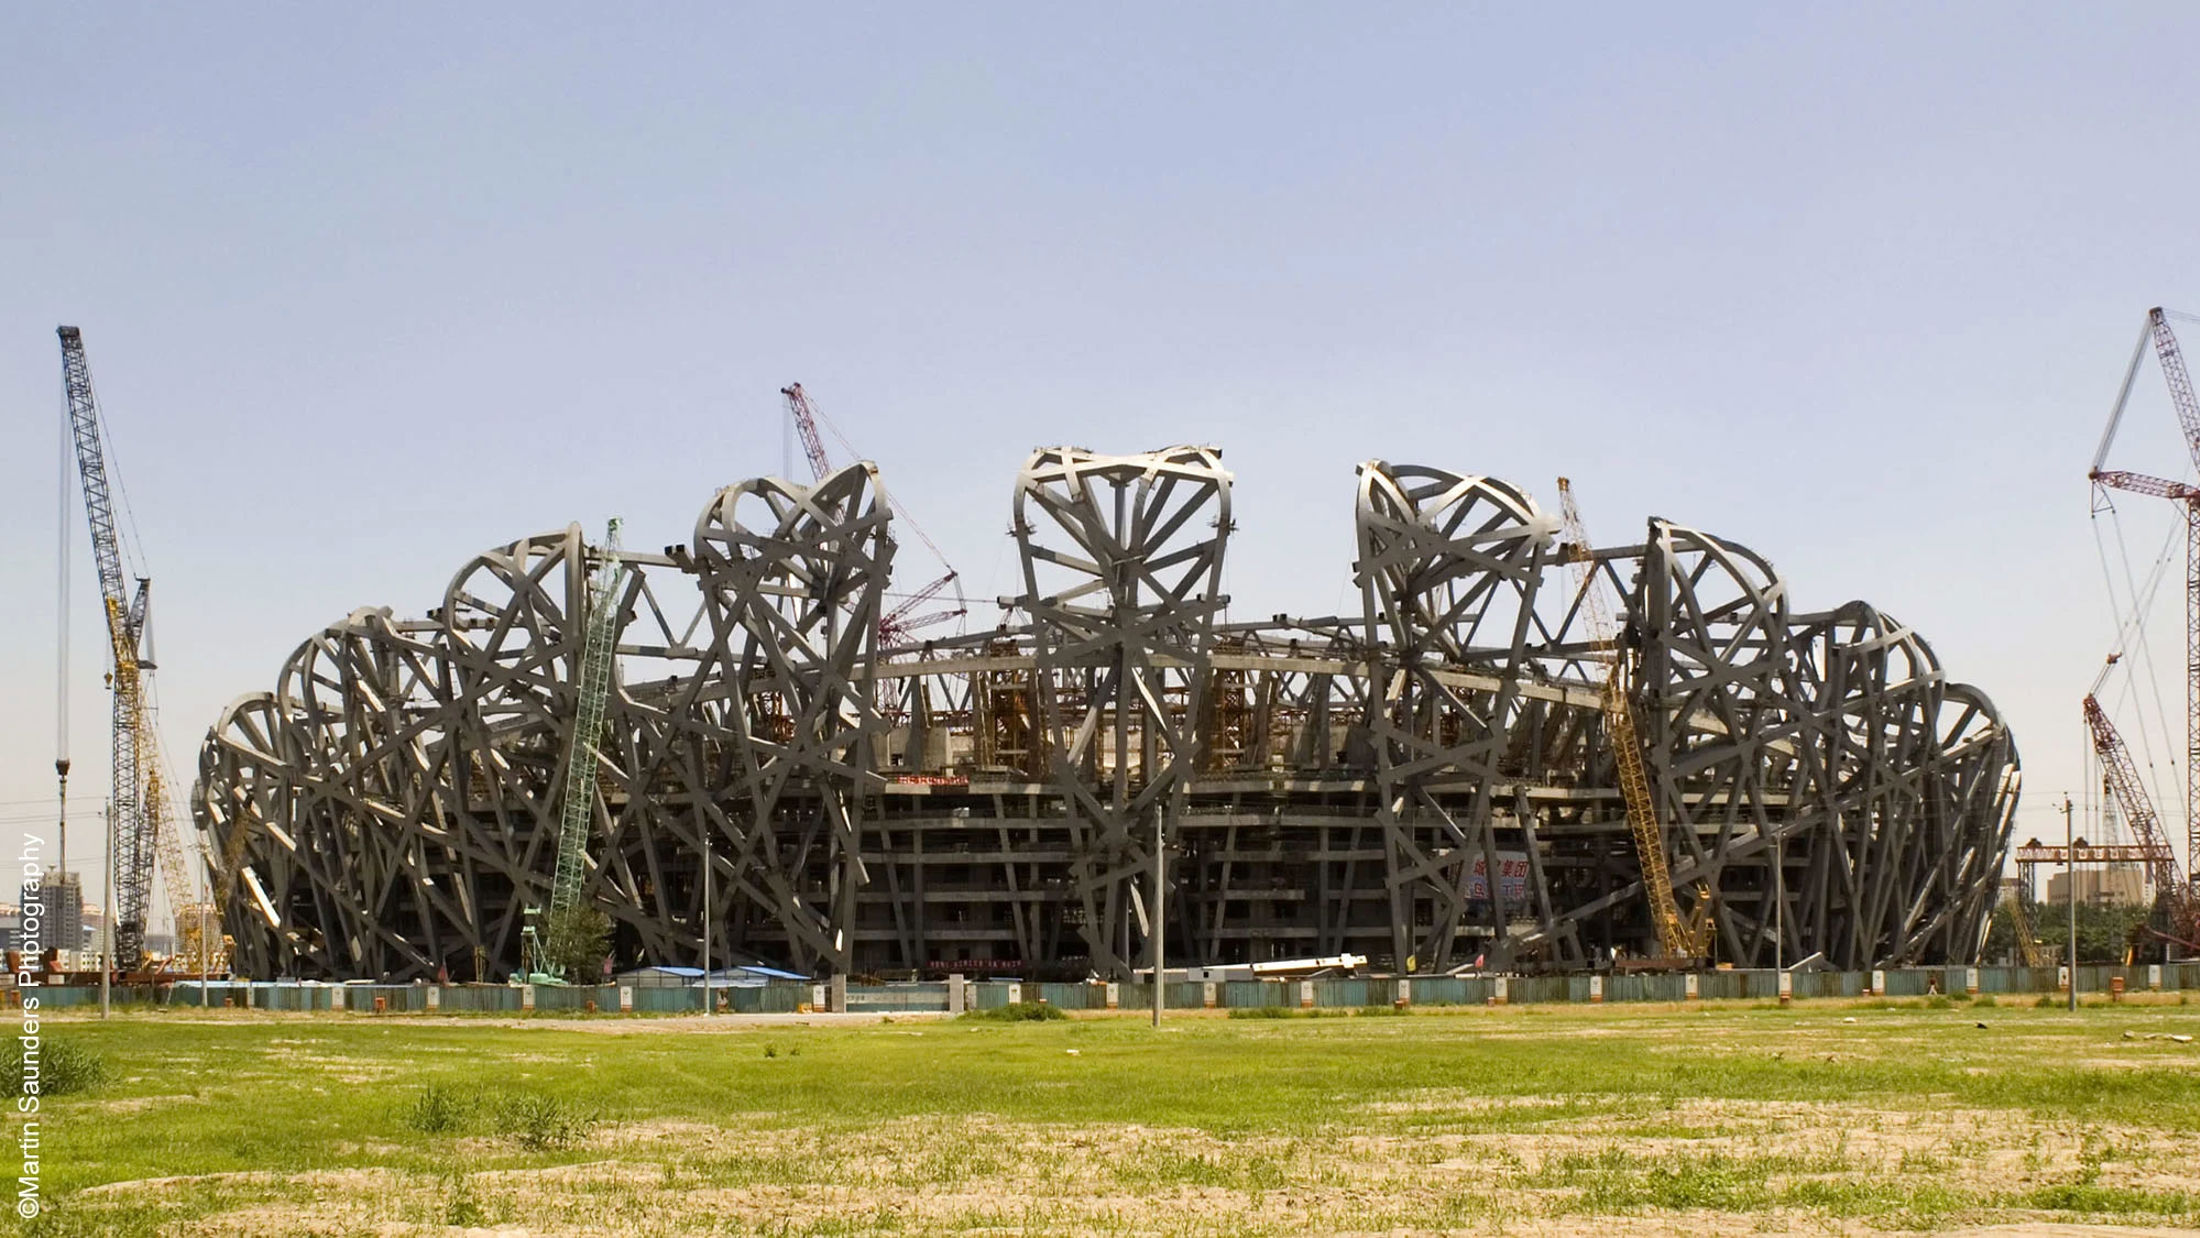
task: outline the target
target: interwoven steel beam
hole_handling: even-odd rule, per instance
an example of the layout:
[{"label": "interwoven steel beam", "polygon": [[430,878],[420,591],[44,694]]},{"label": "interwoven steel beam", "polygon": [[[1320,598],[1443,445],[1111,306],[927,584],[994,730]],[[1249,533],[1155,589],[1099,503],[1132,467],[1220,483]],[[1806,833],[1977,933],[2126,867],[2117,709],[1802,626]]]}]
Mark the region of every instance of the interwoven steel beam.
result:
[{"label": "interwoven steel beam", "polygon": [[[1428,972],[1482,964],[1566,969],[1657,949],[1641,868],[1617,784],[1602,692],[1610,656],[1634,660],[1635,710],[1675,898],[1704,919],[1712,960],[1754,966],[1821,953],[1838,966],[1971,960],[1982,942],[2018,791],[2015,746],[1984,695],[1947,679],[1922,639],[1864,603],[1799,614],[1771,564],[1736,544],[1659,519],[1638,544],[1589,550],[1588,562],[1626,602],[1619,653],[1593,639],[1562,565],[1557,523],[1516,485],[1432,468],[1369,462],[1357,475],[1358,615],[1226,623],[1221,589],[1231,481],[1211,447],[1123,456],[1063,448],[1034,453],[1012,492],[1021,581],[997,630],[881,650],[875,636],[894,549],[874,470],[854,465],[811,485],[760,478],[714,496],[688,545],[631,556],[587,850],[584,897],[613,916],[616,963],[695,963],[706,922],[723,954],[813,972],[946,971],[1121,976],[1152,961],[1154,840],[1165,844],[1170,966],[1359,952],[1390,968]],[[220,866],[240,968],[253,975],[501,978],[518,963],[521,908],[545,899],[553,876],[591,551],[576,528],[515,543],[469,563],[423,621],[363,609],[302,645],[268,692],[239,699],[208,733],[193,807]]]}]

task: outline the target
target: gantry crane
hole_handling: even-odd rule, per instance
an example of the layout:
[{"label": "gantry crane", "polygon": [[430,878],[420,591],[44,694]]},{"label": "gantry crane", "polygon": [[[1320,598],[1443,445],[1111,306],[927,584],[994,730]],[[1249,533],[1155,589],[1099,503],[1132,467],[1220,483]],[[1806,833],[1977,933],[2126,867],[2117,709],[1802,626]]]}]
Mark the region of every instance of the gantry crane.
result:
[{"label": "gantry crane", "polygon": [[[937,545],[888,493],[885,498],[896,519],[912,529],[945,571],[880,616],[878,623],[879,643],[882,649],[906,644],[914,632],[966,616],[968,608],[959,588],[959,575],[947,561]],[[799,381],[781,389],[789,416],[800,437],[814,480],[821,481],[834,469],[820,437],[817,412]],[[954,607],[927,611],[923,608],[941,599],[951,588],[954,592]]]},{"label": "gantry crane", "polygon": [[1596,565],[1569,479],[1558,478],[1562,520],[1569,543],[1564,553],[1576,580],[1581,610],[1588,621],[1594,650],[1610,656],[1602,700],[1624,805],[1659,943],[1669,957],[1688,959],[1701,957],[1702,915],[1708,900],[1699,900],[1699,918],[1693,924],[1683,919],[1674,896],[1669,866],[1634,715],[1627,650],[1621,647],[1618,627],[1596,579]]},{"label": "gantry crane", "polygon": [[[2176,481],[2103,467],[2131,394],[2143,356],[2150,342],[2166,382],[2191,460],[2200,468],[2200,402],[2165,311],[2159,307],[2150,310],[2088,475],[2097,487],[2174,500],[2182,504],[2187,524],[2187,720],[2186,793],[2187,863],[2200,869],[2200,488]],[[2088,709],[2089,719],[2097,706]]]},{"label": "gantry crane", "polygon": [[108,966],[129,973],[142,965],[159,829],[164,820],[165,797],[156,775],[148,797],[146,779],[159,765],[147,720],[147,678],[153,664],[147,634],[151,581],[140,576],[132,593],[124,575],[97,403],[80,330],[70,325],[58,327],[67,409],[108,632],[110,661],[112,786],[110,808],[114,854],[113,956]]},{"label": "gantry crane", "polygon": [[[619,520],[610,520],[605,543],[586,597],[581,671],[578,679],[576,713],[567,762],[549,914],[553,924],[580,905],[585,876],[587,837],[596,795],[604,718],[612,683],[627,569],[621,558]],[[540,958],[540,941],[532,924],[525,929],[530,953],[538,956],[527,967],[537,980],[563,979],[556,965]]]}]

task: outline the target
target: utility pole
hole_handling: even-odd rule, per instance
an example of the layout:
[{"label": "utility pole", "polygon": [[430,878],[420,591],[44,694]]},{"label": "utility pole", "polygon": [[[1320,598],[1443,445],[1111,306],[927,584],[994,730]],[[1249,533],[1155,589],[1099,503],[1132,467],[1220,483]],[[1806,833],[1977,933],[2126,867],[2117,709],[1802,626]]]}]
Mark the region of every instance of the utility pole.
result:
[{"label": "utility pole", "polygon": [[[1152,1025],[1157,1029],[1161,1026],[1165,1000],[1165,823],[1168,810],[1164,807],[1157,810],[1155,820],[1153,877],[1154,887],[1153,908],[1154,912],[1153,933],[1154,975]],[[1119,747],[1117,759],[1120,764],[1125,759]]]},{"label": "utility pole", "polygon": [[109,1018],[111,1011],[111,981],[114,963],[115,925],[113,890],[115,875],[116,822],[111,800],[104,814],[107,825],[107,842],[103,872],[101,955],[101,990],[100,1003],[102,1020]]},{"label": "utility pole", "polygon": [[701,823],[703,834],[703,902],[702,947],[704,999],[704,1018],[713,1016],[714,994],[711,983],[712,966],[711,933],[713,846],[710,834],[710,824],[706,818]]},{"label": "utility pole", "polygon": [[1775,919],[1775,971],[1784,971],[1784,913],[1785,909],[1784,886],[1784,835],[1775,834],[1775,878],[1776,896]]},{"label": "utility pole", "polygon": [[2068,1011],[2075,1012],[2077,1008],[2078,960],[2076,936],[2076,921],[2075,850],[2072,801],[2066,792],[2062,807],[2066,823],[2065,874],[2066,878],[2067,950],[2069,981],[2067,988]]}]

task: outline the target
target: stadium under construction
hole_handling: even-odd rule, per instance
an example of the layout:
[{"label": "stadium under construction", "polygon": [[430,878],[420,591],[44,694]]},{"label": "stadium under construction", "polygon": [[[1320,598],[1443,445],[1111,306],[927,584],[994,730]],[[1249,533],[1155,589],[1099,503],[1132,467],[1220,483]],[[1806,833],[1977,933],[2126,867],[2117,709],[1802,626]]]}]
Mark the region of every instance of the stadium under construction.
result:
[{"label": "stadium under construction", "polygon": [[[242,975],[498,980],[519,967],[527,911],[550,898],[568,790],[592,796],[577,869],[583,900],[612,917],[616,964],[694,964],[703,950],[819,975],[947,971],[1120,978],[1151,964],[1159,935],[1170,967],[1358,953],[1380,970],[1573,969],[1644,959],[1761,966],[1819,957],[1842,969],[1975,960],[1993,907],[2020,783],[2015,745],[1985,694],[1947,679],[1922,638],[1862,601],[1805,613],[1766,559],[1712,534],[1654,518],[1638,543],[1591,547],[1573,520],[1499,479],[1373,461],[1357,469],[1354,614],[1231,623],[1222,590],[1232,479],[1212,447],[1118,456],[1055,447],[1031,455],[1012,492],[1020,581],[996,628],[927,640],[887,623],[898,524],[870,464],[844,466],[811,484],[758,478],[712,496],[687,544],[612,557],[575,527],[518,541],[468,562],[423,619],[365,608],[305,641],[268,691],[234,701],[206,736],[193,797]],[[591,597],[609,606],[616,653],[599,735],[576,736]]]}]

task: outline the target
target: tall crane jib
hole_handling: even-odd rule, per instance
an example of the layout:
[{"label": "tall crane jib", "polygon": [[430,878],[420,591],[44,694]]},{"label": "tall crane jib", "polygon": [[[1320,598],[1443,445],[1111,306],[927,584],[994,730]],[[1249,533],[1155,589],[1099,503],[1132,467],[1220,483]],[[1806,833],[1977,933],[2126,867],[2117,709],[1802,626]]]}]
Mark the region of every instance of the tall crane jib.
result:
[{"label": "tall crane jib", "polygon": [[2084,718],[2109,789],[2144,852],[2150,879],[2168,909],[2170,934],[2186,942],[2200,934],[2200,901],[2191,882],[2179,871],[2177,861],[2125,744],[2095,697],[2089,694],[2083,704]]},{"label": "tall crane jib", "polygon": [[[877,624],[881,650],[891,650],[912,642],[919,631],[966,616],[969,611],[961,590],[959,574],[946,560],[939,547],[889,493],[887,500],[897,522],[911,530],[922,542],[943,571],[880,615]],[[834,469],[820,434],[819,425],[821,415],[799,381],[780,389],[790,422],[798,434],[814,480],[822,482]],[[891,716],[899,713],[894,701],[882,700],[882,709]],[[848,446],[836,427],[833,432]],[[886,693],[898,692],[898,688],[887,688]]]},{"label": "tall crane jib", "polygon": [[626,570],[620,558],[619,521],[611,520],[606,541],[588,596],[577,707],[561,813],[561,830],[550,908],[555,914],[577,905],[583,885],[587,828],[595,799],[606,702],[611,689]]},{"label": "tall crane jib", "polygon": [[[588,829],[594,809],[607,700],[613,685],[617,642],[624,605],[625,566],[620,557],[619,520],[613,518],[585,597],[586,612],[580,616],[582,640],[574,722],[568,748],[549,912],[551,926],[558,926],[580,903],[585,882]],[[528,942],[526,972],[540,982],[565,980],[560,964],[548,958],[537,926],[530,922],[522,932]],[[538,910],[529,906],[527,912],[531,920]]]},{"label": "tall crane jib", "polygon": [[2143,357],[2152,346],[2193,465],[2200,468],[2200,402],[2166,310],[2157,307],[2149,311],[2088,475],[2098,487],[2177,501],[2183,506],[2187,524],[2187,704],[2186,815],[2188,864],[2200,870],[2200,490],[2183,482],[2103,467],[2127,407]]},{"label": "tall crane jib", "polygon": [[[1575,575],[1582,614],[1587,620],[1594,648],[1610,657],[1604,693],[1604,707],[1625,810],[1636,849],[1645,892],[1660,945],[1670,958],[1698,958],[1702,953],[1702,923],[1684,921],[1675,898],[1667,856],[1633,711],[1631,680],[1616,621],[1596,582],[1596,567],[1570,481],[1560,477],[1561,516],[1569,541],[1567,559]],[[1698,899],[1699,916],[1708,906],[1707,897]]]},{"label": "tall crane jib", "polygon": [[134,596],[127,587],[117,534],[114,503],[100,431],[100,416],[81,334],[77,327],[58,327],[69,422],[93,548],[110,647],[112,793],[110,811],[114,844],[113,966],[125,972],[141,967],[150,908],[158,816],[148,814],[141,789],[148,764],[146,751],[143,642],[149,581],[138,579]]}]

